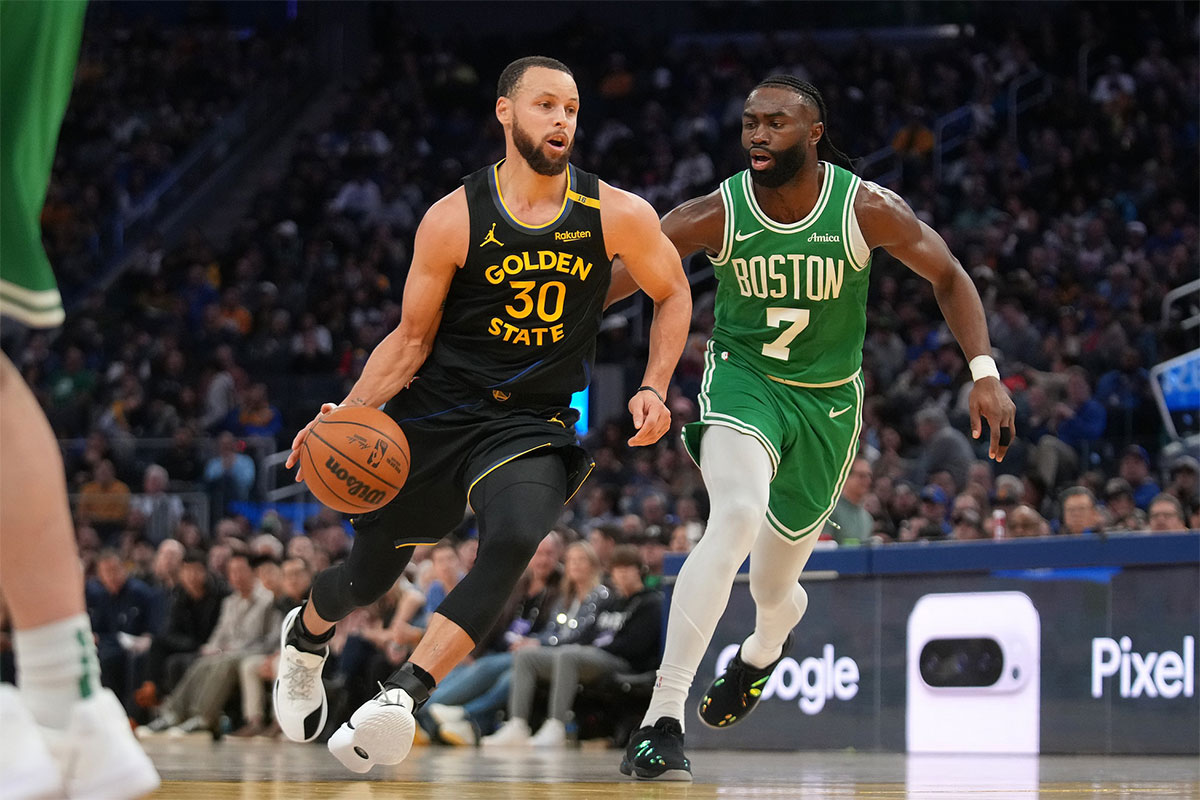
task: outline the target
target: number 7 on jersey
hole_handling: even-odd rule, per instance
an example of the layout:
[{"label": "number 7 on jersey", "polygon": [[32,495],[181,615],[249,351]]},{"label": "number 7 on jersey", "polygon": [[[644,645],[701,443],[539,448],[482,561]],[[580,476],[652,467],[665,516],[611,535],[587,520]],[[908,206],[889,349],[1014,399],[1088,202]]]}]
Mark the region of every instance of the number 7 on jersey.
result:
[{"label": "number 7 on jersey", "polygon": [[762,346],[762,355],[785,361],[789,359],[790,351],[788,346],[807,326],[810,319],[810,310],[785,307],[772,307],[766,309],[767,326],[774,328],[780,328],[785,321],[791,323],[775,340]]}]

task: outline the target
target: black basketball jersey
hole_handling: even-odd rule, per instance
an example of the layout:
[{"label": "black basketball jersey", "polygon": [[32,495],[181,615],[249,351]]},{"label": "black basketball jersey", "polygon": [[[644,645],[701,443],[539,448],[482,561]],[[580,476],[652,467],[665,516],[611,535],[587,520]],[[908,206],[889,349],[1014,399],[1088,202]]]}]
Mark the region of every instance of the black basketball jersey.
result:
[{"label": "black basketball jersey", "polygon": [[467,259],[450,284],[441,322],[427,366],[498,401],[521,402],[523,396],[541,404],[553,399],[566,406],[570,395],[588,385],[594,359],[596,338],[611,277],[611,264],[603,239],[597,176],[568,166],[568,186],[560,213],[547,224],[532,228],[516,219],[507,209],[497,181],[499,163],[464,177],[470,220],[470,241]]}]

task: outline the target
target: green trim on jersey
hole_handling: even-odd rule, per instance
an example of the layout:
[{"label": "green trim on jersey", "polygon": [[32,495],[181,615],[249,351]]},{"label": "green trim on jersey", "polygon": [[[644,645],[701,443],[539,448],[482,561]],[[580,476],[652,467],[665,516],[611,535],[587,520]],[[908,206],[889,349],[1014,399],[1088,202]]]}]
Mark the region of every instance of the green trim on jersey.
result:
[{"label": "green trim on jersey", "polygon": [[860,371],[866,326],[866,302],[871,256],[854,215],[854,201],[862,180],[848,171],[823,161],[823,178],[816,203],[810,213],[795,223],[782,223],[770,218],[757,202],[751,171],[745,170],[723,181],[719,189],[726,216],[721,251],[711,259],[718,279],[713,340],[719,349],[733,353],[748,367],[785,384],[804,387],[824,387],[851,382]]},{"label": "green trim on jersey", "polygon": [[57,0],[53,2],[18,2],[6,0],[0,3],[0,133],[0,314],[11,316],[33,327],[52,327],[62,322],[64,314],[58,288],[42,243],[40,220],[62,119],[70,96],[82,33],[86,4],[77,0]]}]

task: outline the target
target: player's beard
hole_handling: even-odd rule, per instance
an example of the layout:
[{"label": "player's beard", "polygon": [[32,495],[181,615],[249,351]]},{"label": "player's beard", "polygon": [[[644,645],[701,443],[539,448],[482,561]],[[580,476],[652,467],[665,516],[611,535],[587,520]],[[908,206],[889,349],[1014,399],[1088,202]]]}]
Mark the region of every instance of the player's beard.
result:
[{"label": "player's beard", "polygon": [[560,174],[566,169],[573,146],[573,141],[569,143],[561,156],[551,157],[545,154],[541,143],[537,143],[521,126],[514,115],[512,131],[513,143],[520,154],[537,174],[548,176],[555,176]]},{"label": "player's beard", "polygon": [[[775,151],[764,148],[758,148],[768,150],[774,158],[774,164],[767,170],[750,169],[751,178],[757,184],[765,188],[778,188],[793,179],[805,166],[807,157],[806,146],[803,142],[790,148],[779,151]],[[748,162],[750,157],[747,149],[747,156]]]}]

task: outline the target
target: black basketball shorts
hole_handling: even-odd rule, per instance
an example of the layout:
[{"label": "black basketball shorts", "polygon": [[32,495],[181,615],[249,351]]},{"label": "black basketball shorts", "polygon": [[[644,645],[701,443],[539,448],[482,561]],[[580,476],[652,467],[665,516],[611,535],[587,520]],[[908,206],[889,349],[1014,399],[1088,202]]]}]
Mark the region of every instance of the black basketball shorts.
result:
[{"label": "black basketball shorts", "polygon": [[513,404],[514,398],[494,399],[443,381],[419,378],[388,402],[384,410],[402,427],[410,447],[410,473],[398,496],[383,508],[350,519],[357,534],[392,537],[395,547],[435,544],[461,522],[476,484],[498,467],[532,453],[550,452],[562,457],[567,473],[567,495],[563,503],[569,502],[590,473],[594,463],[579,443],[574,428],[579,412],[565,405]]}]

